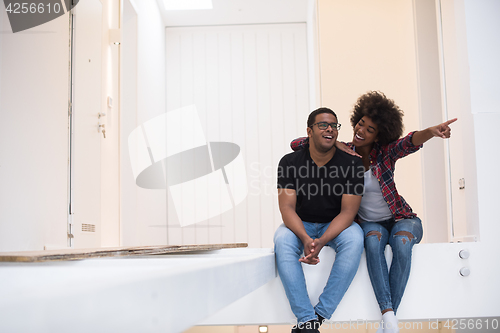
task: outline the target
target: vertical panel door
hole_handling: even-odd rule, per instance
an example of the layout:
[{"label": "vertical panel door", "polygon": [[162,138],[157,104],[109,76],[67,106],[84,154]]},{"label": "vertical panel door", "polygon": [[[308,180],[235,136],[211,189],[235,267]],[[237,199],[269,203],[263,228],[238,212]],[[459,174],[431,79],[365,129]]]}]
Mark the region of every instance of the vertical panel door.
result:
[{"label": "vertical panel door", "polygon": [[73,240],[73,246],[77,248],[100,247],[100,242],[101,169],[100,160],[100,153],[101,140],[105,140],[105,128],[98,126],[104,123],[101,118],[101,67],[102,5],[99,0],[80,1],[74,9],[73,20],[73,29],[72,86],[72,110],[71,179],[71,213]]}]

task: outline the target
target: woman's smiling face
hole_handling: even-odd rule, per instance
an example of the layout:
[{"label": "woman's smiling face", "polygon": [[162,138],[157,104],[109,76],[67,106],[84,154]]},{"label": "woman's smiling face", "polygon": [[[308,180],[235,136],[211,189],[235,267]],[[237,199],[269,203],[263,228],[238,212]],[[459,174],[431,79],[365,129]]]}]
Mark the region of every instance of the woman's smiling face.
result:
[{"label": "woman's smiling face", "polygon": [[360,147],[369,146],[373,145],[373,143],[378,141],[378,126],[374,123],[370,117],[363,116],[358,122],[354,128],[353,138],[352,142],[355,147]]}]

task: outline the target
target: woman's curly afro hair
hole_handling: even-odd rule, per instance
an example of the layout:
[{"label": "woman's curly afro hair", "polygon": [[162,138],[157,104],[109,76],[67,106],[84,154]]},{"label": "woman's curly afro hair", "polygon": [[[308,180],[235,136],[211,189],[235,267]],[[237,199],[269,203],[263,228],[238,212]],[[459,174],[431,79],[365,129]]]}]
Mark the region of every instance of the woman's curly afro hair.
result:
[{"label": "woman's curly afro hair", "polygon": [[378,143],[381,145],[386,145],[398,139],[402,136],[404,127],[402,119],[404,112],[397,106],[393,100],[387,98],[382,92],[376,91],[370,91],[359,97],[354,107],[350,120],[353,129],[363,116],[369,117],[378,126]]}]

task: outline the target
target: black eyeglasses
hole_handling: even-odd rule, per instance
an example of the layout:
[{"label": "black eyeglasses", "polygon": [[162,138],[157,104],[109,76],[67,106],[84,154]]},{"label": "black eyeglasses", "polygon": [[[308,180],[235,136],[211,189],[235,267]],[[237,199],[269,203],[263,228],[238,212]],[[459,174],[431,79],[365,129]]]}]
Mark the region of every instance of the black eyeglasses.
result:
[{"label": "black eyeglasses", "polygon": [[341,126],[341,124],[337,123],[319,122],[310,126],[311,128],[315,125],[318,125],[318,128],[321,130],[326,130],[330,125],[332,128],[332,130],[340,130]]}]

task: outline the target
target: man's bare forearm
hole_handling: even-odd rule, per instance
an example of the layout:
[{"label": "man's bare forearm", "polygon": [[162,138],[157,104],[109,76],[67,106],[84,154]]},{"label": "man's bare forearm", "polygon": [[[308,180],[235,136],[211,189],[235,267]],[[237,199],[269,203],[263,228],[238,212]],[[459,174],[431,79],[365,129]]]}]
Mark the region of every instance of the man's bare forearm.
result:
[{"label": "man's bare forearm", "polygon": [[296,212],[295,209],[289,206],[283,207],[280,206],[280,209],[283,221],[286,226],[295,233],[295,234],[303,243],[310,238],[306,232],[303,223],[301,219]]},{"label": "man's bare forearm", "polygon": [[279,207],[282,217],[284,223],[286,227],[290,229],[304,244],[311,241],[311,238],[307,234],[303,224],[302,220],[296,212],[296,191],[292,189],[280,189],[278,195],[278,199]]},{"label": "man's bare forearm", "polygon": [[320,238],[321,242],[325,244],[337,237],[341,232],[349,227],[352,223],[356,214],[352,214],[351,212],[342,212],[334,218],[325,232]]},{"label": "man's bare forearm", "polygon": [[343,195],[342,201],[341,212],[334,218],[325,232],[320,239],[321,243],[325,244],[337,237],[340,233],[351,225],[358,211],[361,201],[361,196],[353,195]]}]

